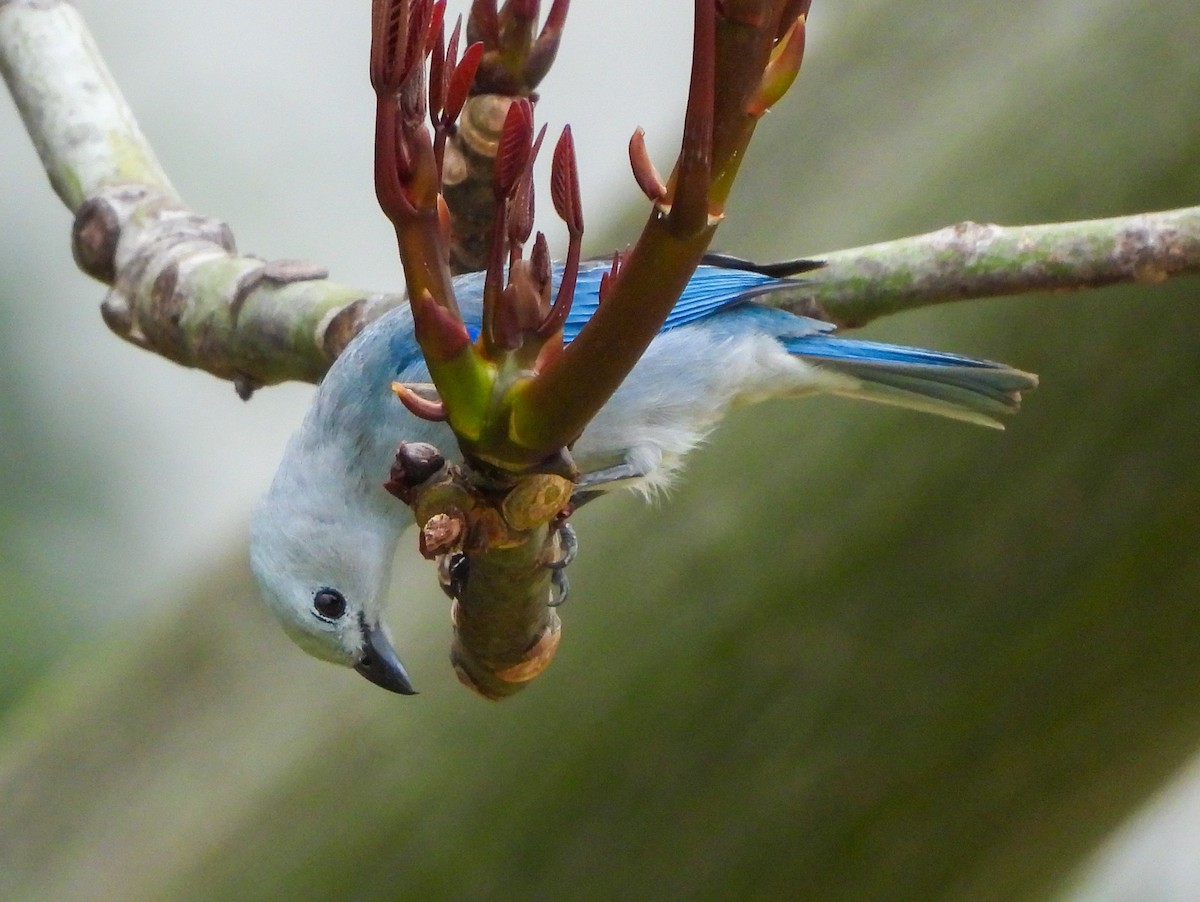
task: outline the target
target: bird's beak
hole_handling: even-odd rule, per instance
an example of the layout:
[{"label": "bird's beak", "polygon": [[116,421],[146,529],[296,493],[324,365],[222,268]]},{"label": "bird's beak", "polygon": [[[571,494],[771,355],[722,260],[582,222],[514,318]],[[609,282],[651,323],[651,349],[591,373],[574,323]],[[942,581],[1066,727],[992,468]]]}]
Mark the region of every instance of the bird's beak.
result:
[{"label": "bird's beak", "polygon": [[364,644],[362,656],[354,669],[361,675],[370,681],[390,691],[405,695],[415,695],[416,691],[413,687],[411,681],[381,625],[367,623],[364,617],[362,623]]}]

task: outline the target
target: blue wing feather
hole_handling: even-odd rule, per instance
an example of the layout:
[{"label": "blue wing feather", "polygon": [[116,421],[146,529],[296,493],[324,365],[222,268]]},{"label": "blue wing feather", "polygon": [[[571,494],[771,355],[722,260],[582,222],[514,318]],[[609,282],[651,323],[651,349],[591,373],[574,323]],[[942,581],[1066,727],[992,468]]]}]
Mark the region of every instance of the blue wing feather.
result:
[{"label": "blue wing feather", "polygon": [[881,363],[933,366],[955,366],[985,368],[994,368],[996,364],[986,361],[954,354],[913,347],[824,335],[810,335],[783,342],[790,352],[803,356],[831,360],[857,361],[870,360]]},{"label": "blue wing feather", "polygon": [[[835,325],[754,301],[781,288],[794,285],[795,281],[744,270],[704,265],[698,268],[664,323],[662,333],[705,320],[705,327],[722,336],[756,334],[773,336],[791,354],[822,368],[852,377],[855,396],[924,410],[997,426],[996,416],[1016,410],[1021,392],[1037,385],[1036,377],[998,363],[918,348],[834,336]],[[572,307],[564,327],[564,341],[573,341],[599,307],[599,285],[610,263],[598,260],[581,264]],[[477,337],[481,325],[483,273],[472,273],[455,278],[455,286],[463,318],[473,339]],[[393,351],[393,363],[400,368],[420,357],[409,332]],[[563,271],[557,265],[553,275],[556,287]]]},{"label": "blue wing feather", "polygon": [[[701,266],[696,272],[679,298],[660,331],[666,331],[695,322],[743,301],[780,280],[756,273],[708,266]],[[567,343],[574,339],[598,308],[600,279],[609,268],[607,263],[582,269],[576,284],[576,296],[564,328],[564,339]]]},{"label": "blue wing feather", "polygon": [[[660,331],[666,331],[698,321],[781,284],[781,280],[757,273],[702,265],[686,286]],[[610,267],[608,261],[587,261],[580,266],[572,308],[564,325],[564,340],[567,344],[574,339],[598,309],[600,280]],[[478,280],[479,286],[467,285],[456,279],[462,315],[472,339],[477,338],[481,324],[482,310],[479,302],[482,286],[482,274],[470,274],[459,279]],[[561,267],[556,266],[554,274],[555,289],[561,276]]]}]

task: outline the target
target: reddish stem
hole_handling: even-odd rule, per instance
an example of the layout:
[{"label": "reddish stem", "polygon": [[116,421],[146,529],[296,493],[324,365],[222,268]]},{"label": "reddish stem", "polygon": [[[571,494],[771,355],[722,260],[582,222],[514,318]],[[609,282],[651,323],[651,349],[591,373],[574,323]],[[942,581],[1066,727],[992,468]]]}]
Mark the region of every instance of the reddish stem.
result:
[{"label": "reddish stem", "polygon": [[673,230],[680,234],[696,234],[708,225],[710,176],[712,165],[712,152],[716,55],[716,15],[715,0],[696,0],[695,4],[692,72],[674,195],[671,200],[670,220]]},{"label": "reddish stem", "polygon": [[[516,444],[527,449],[530,461],[574,441],[636,363],[662,325],[707,248],[756,121],[744,111],[749,97],[760,84],[775,36],[782,30],[779,18],[785,0],[726,0],[718,17],[715,0],[696,0],[696,29],[691,86],[680,157],[669,184],[671,209],[667,216],[653,210],[637,244],[621,263],[618,274],[604,279],[602,304],[574,341],[546,363],[541,373],[513,399],[512,433]],[[650,180],[651,193],[657,193],[657,186]]]}]

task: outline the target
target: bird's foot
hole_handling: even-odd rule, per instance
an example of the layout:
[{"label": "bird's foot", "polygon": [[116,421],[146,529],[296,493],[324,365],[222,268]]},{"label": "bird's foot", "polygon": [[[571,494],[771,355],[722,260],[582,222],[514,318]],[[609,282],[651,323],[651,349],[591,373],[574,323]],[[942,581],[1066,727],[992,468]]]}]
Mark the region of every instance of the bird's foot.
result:
[{"label": "bird's foot", "polygon": [[617,465],[581,474],[571,498],[571,512],[577,510],[585,504],[609,492],[625,487],[638,480],[645,478],[649,474],[645,468],[634,464],[628,457]]},{"label": "bird's foot", "polygon": [[569,582],[565,570],[576,558],[578,551],[578,539],[574,529],[569,523],[562,521],[554,528],[547,544],[547,550],[554,554],[552,558],[543,558],[543,565],[551,571],[551,581],[552,593],[548,604],[552,607],[558,607],[566,601],[570,590]]},{"label": "bird's foot", "polygon": [[[551,556],[542,558],[541,564],[551,571],[551,595],[547,605],[553,607],[561,606],[568,597],[570,589],[565,570],[576,558],[578,551],[578,539],[574,529],[567,522],[560,522],[552,531],[545,550]],[[470,570],[468,559],[462,551],[442,556],[439,560],[438,571],[439,584],[446,595],[453,600],[461,601],[465,593]]]}]

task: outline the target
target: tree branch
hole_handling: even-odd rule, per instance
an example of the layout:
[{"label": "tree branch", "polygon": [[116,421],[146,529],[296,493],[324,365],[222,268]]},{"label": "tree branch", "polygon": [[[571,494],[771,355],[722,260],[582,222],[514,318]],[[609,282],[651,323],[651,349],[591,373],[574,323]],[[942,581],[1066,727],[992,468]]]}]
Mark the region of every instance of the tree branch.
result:
[{"label": "tree branch", "polygon": [[851,329],[877,318],[914,308],[953,301],[1045,291],[1075,291],[1126,282],[1159,284],[1174,276],[1200,273],[1200,206],[1093,220],[1013,227],[965,222],[922,235],[821,255],[828,265],[808,275],[808,286],[772,295],[772,304],[823,317]]},{"label": "tree branch", "polygon": [[403,300],[401,295],[366,292],[326,281],[324,267],[295,261],[270,262],[237,252],[232,232],[223,221],[191,212],[171,186],[108,70],[80,13],[68,2],[13,0],[0,5],[0,68],[56,192],[76,217],[72,236],[75,259],[83,271],[112,287],[101,308],[106,323],[122,338],[175,361],[233,381],[244,398],[257,386],[292,380],[316,382],[362,325]]},{"label": "tree branch", "polygon": [[109,185],[135,183],[152,187],[177,200],[176,195],[105,64],[79,12],[68,2],[35,3],[28,0],[0,0],[0,69],[57,194],[72,212],[77,211],[87,197]]},{"label": "tree branch", "polygon": [[[113,287],[102,306],[106,322],[125,339],[165,357],[235,381],[243,388],[286,381],[317,382],[348,341],[368,322],[404,299],[400,293],[375,292],[329,282],[320,266],[237,254],[228,225],[194,213],[179,199],[111,77],[78,11],[68,2],[35,3],[11,0],[0,5],[0,68],[57,194],[77,217],[72,242],[80,269]],[[1078,290],[1123,282],[1157,283],[1172,277],[1200,272],[1200,207],[1097,220],[1017,227],[965,223],[913,237],[819,255],[828,266],[808,275],[808,283],[772,296],[773,304],[852,327],[895,312],[943,302],[1040,291]]]}]

